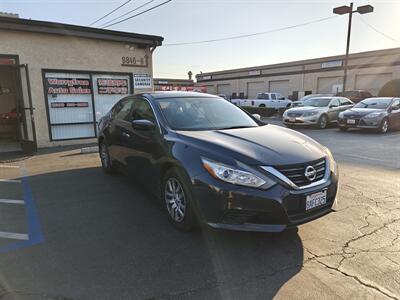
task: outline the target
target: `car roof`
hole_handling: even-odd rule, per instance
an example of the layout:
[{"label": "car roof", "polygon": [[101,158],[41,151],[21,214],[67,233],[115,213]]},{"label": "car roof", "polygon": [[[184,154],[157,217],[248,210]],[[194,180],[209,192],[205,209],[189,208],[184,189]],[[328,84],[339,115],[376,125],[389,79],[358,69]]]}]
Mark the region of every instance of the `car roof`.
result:
[{"label": "car roof", "polygon": [[158,99],[173,98],[197,97],[210,98],[221,98],[217,96],[205,93],[180,91],[155,91],[157,92],[143,93],[139,95],[141,95],[150,97],[156,100]]}]

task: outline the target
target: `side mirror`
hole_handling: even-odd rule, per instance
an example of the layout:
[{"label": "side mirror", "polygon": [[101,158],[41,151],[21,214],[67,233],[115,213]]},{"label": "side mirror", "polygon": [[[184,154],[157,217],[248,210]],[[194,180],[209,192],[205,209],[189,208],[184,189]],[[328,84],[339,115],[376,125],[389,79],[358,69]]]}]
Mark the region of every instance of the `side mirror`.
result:
[{"label": "side mirror", "polygon": [[155,125],[152,121],[144,119],[140,119],[142,120],[133,120],[132,123],[132,127],[137,130],[149,131],[154,129],[155,127]]},{"label": "side mirror", "polygon": [[328,107],[330,108],[335,108],[339,106],[337,105],[333,104]]},{"label": "side mirror", "polygon": [[257,114],[252,114],[253,117],[258,120],[261,120],[261,115]]}]

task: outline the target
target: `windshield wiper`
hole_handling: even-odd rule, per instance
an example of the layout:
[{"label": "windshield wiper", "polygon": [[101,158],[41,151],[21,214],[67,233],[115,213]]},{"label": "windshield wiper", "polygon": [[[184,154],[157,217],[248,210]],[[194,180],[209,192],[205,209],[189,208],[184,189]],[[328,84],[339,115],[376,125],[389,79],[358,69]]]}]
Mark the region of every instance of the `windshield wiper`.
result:
[{"label": "windshield wiper", "polygon": [[216,129],[218,130],[223,130],[236,129],[247,128],[256,127],[258,126],[250,126],[242,125],[240,126],[236,126],[226,127]]}]

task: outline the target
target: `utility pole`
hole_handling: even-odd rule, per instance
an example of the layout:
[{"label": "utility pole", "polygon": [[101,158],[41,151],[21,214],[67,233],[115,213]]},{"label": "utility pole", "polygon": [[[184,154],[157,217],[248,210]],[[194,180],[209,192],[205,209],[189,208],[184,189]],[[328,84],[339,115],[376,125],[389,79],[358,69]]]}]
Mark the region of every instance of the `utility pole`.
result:
[{"label": "utility pole", "polygon": [[341,15],[345,14],[349,14],[347,38],[346,51],[344,62],[344,70],[343,85],[342,89],[344,93],[346,90],[347,75],[348,69],[348,60],[350,45],[351,36],[352,20],[353,13],[357,13],[364,14],[373,12],[374,7],[370,5],[366,5],[357,7],[357,10],[353,10],[353,1],[352,3],[351,1],[350,6],[343,6],[337,7],[333,9],[333,13]]}]

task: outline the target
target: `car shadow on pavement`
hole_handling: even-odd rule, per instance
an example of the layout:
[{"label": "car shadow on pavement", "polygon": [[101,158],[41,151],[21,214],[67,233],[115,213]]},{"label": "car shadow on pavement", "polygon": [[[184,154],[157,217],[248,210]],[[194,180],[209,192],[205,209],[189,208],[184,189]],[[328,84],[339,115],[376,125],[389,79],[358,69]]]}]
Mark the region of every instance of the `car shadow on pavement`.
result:
[{"label": "car shadow on pavement", "polygon": [[219,231],[209,228],[193,233],[183,233],[176,230],[168,221],[157,201],[128,178],[117,174],[112,176],[104,174],[100,168],[95,167],[42,174],[28,177],[38,211],[45,241],[39,245],[19,251],[10,252],[0,258],[2,269],[1,283],[6,282],[10,293],[14,290],[20,293],[43,294],[73,299],[270,299],[274,297],[281,287],[301,270],[303,262],[303,246],[296,229],[277,234]]}]

